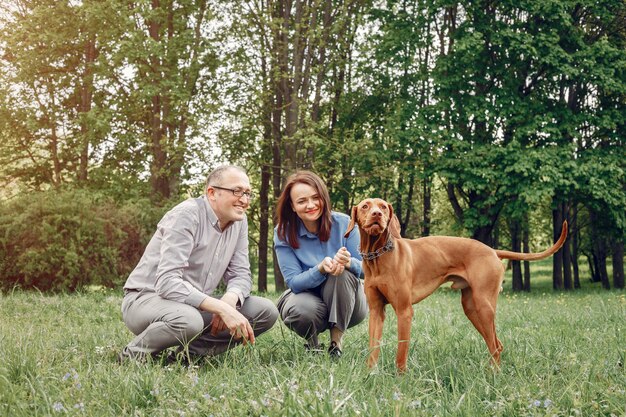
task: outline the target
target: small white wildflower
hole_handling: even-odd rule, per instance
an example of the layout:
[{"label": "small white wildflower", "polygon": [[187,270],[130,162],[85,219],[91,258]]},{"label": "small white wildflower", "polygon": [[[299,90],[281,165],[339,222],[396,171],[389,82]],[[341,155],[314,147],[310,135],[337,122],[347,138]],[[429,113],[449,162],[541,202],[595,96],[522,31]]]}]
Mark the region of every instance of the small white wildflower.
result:
[{"label": "small white wildflower", "polygon": [[199,377],[196,375],[194,374],[190,375],[190,376],[192,383],[193,386],[197,385],[199,382]]},{"label": "small white wildflower", "polygon": [[62,412],[67,411],[61,402],[55,402],[52,406],[53,410],[56,412]]},{"label": "small white wildflower", "polygon": [[421,400],[419,399],[415,399],[417,400],[411,401],[408,405],[408,407],[413,409],[422,407],[421,406]]}]

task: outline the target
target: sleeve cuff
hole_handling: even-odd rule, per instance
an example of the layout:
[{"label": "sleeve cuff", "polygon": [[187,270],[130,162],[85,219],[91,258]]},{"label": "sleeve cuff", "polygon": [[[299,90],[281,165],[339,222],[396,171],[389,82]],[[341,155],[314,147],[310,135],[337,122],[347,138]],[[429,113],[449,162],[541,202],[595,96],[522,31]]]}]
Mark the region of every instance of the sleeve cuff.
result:
[{"label": "sleeve cuff", "polygon": [[236,288],[231,288],[226,290],[228,291],[226,292],[231,292],[237,295],[238,299],[238,307],[244,306],[243,305],[245,298],[246,298],[241,290]]},{"label": "sleeve cuff", "polygon": [[204,299],[208,297],[207,295],[201,292],[197,291],[192,291],[189,295],[185,300],[185,303],[194,307],[199,308],[200,304],[204,301]]}]

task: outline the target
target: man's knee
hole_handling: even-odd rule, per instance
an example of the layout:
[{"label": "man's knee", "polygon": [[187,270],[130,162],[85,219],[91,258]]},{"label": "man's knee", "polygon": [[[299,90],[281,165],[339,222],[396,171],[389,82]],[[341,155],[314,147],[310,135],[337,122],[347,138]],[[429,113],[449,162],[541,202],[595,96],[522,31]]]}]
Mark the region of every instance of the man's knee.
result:
[{"label": "man's knee", "polygon": [[247,305],[248,309],[253,310],[250,315],[249,319],[256,335],[260,334],[270,329],[275,323],[278,317],[279,313],[273,302],[268,299],[260,297],[253,297],[248,298],[245,303],[249,303],[253,306]]},{"label": "man's knee", "polygon": [[192,307],[190,308],[183,308],[168,315],[168,317],[164,318],[164,322],[171,328],[185,338],[187,341],[192,339],[204,330],[204,321],[199,311]]}]

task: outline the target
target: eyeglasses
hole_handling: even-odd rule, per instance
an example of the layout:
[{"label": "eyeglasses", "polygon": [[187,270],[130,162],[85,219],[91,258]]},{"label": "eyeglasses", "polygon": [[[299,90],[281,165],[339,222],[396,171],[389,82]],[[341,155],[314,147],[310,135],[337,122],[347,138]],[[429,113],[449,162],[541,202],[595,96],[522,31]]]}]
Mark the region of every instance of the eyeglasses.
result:
[{"label": "eyeglasses", "polygon": [[244,191],[240,189],[233,189],[227,188],[211,185],[212,188],[219,189],[232,192],[233,195],[240,198],[244,196],[249,200],[251,200],[256,196],[250,191]]}]

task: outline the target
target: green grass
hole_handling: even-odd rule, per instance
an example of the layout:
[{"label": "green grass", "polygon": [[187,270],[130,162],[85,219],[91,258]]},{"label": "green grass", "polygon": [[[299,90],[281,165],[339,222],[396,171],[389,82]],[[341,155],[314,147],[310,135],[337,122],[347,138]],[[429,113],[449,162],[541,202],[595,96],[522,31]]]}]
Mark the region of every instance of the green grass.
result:
[{"label": "green grass", "polygon": [[499,299],[497,323],[499,336],[505,347],[500,372],[491,370],[485,343],[462,313],[458,292],[443,288],[416,306],[407,374],[397,375],[395,368],[396,333],[394,313],[388,308],[381,359],[378,368],[371,372],[365,365],[368,349],[366,321],[349,331],[344,340],[344,356],[335,364],[324,355],[314,357],[304,353],[301,341],[279,323],[251,348],[240,347],[191,369],[180,366],[116,364],[116,355],[132,336],[120,319],[121,292],[99,291],[69,295],[45,295],[29,292],[17,292],[0,296],[0,416],[80,415],[95,416],[262,416],[325,416],[330,414],[353,416],[451,416],[553,416],[626,415],[626,294],[622,291],[603,291],[585,280],[583,290],[569,293],[535,290],[529,294],[512,293],[506,289]]}]

